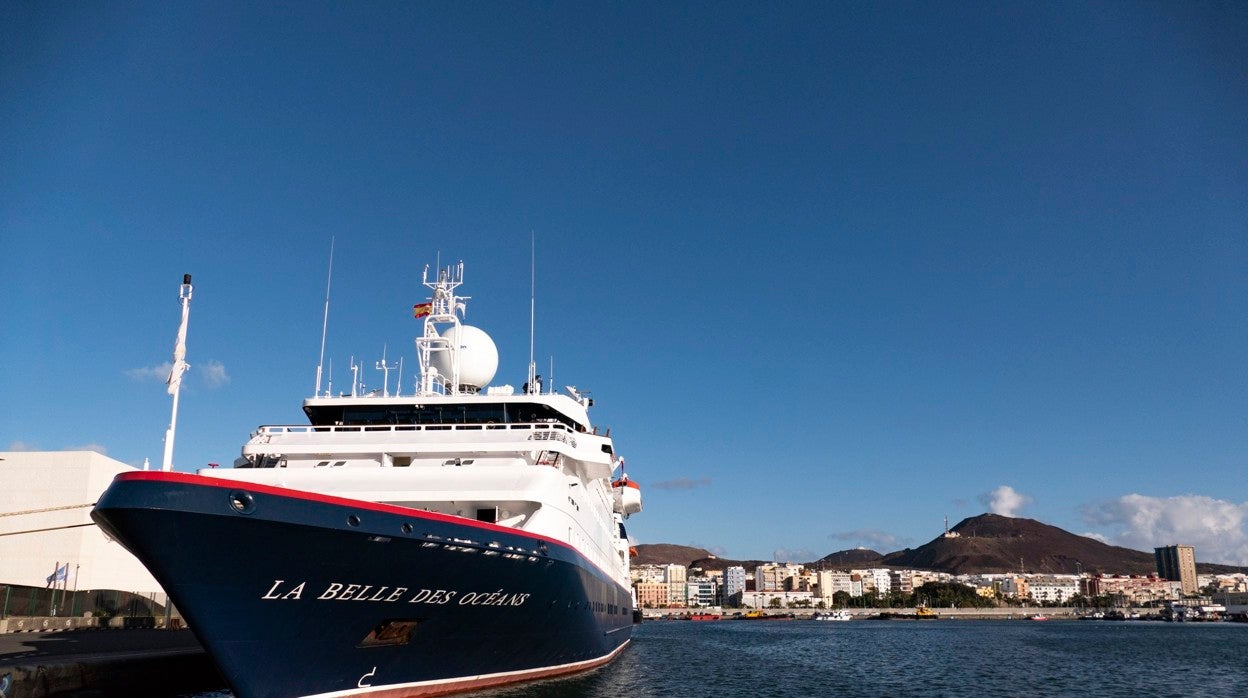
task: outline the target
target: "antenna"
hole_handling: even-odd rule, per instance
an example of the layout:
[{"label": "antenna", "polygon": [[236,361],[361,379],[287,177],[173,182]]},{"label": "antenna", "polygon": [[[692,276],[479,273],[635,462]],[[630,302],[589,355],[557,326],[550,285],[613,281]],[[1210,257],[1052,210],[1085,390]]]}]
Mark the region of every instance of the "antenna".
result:
[{"label": "antenna", "polygon": [[330,290],[332,279],[332,269],[335,238],[331,236],[331,247],[329,261],[329,268],[327,280],[327,287],[324,308],[323,323],[320,353],[316,374],[316,384],[314,397],[320,394],[326,337],[328,312],[330,299]]},{"label": "antenna", "polygon": [[535,311],[535,234],[531,229],[531,286],[530,309],[530,359],[526,384],[532,388],[536,386],[536,369],[534,359]]},{"label": "antenna", "polygon": [[[387,346],[383,343],[383,356],[381,360],[376,363],[376,369],[383,371],[383,397],[389,397],[388,392],[388,375],[389,371],[398,368],[398,365],[390,365],[386,363],[386,356]],[[401,373],[400,375],[400,388],[401,386]]]}]

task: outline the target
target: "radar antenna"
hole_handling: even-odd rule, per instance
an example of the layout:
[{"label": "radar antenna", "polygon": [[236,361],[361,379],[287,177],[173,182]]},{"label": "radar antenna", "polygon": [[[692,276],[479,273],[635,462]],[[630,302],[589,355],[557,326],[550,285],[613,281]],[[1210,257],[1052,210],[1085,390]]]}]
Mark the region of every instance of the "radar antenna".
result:
[{"label": "radar antenna", "polygon": [[[386,355],[387,347],[383,343],[383,355],[380,361],[376,362],[375,369],[383,372],[383,397],[389,397],[388,390],[388,375],[390,371],[400,368],[400,364],[395,364],[391,365],[386,363]],[[400,386],[399,390],[401,391],[401,373],[400,376]]]},{"label": "radar antenna", "polygon": [[316,383],[314,396],[319,396],[320,392],[326,339],[328,313],[330,298],[330,290],[332,279],[332,268],[335,237],[331,237],[331,247],[329,261],[329,268],[327,280],[327,288],[324,309],[320,356],[318,363],[316,374]]},{"label": "radar antenna", "polygon": [[535,234],[531,229],[531,284],[530,307],[530,358],[526,385],[537,392],[541,392],[537,379],[534,355],[535,320]]}]

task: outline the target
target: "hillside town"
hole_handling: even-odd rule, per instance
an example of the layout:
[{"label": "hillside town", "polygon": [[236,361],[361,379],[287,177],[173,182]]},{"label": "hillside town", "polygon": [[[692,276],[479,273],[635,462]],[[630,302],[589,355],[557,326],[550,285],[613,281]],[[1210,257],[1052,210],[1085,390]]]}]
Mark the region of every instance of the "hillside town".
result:
[{"label": "hillside town", "polygon": [[717,570],[674,564],[641,564],[631,571],[638,604],[642,609],[693,609],[717,607],[761,610],[766,609],[884,608],[939,606],[959,602],[964,606],[1074,606],[1123,608],[1220,607],[1228,613],[1248,611],[1248,574],[1196,574],[1193,547],[1178,545],[1155,549],[1158,571],[1148,575],[1121,575],[1096,573],[1058,574],[1004,573],[954,574],[930,570],[881,568],[823,569],[793,563],[763,563],[750,570],[740,565]]}]

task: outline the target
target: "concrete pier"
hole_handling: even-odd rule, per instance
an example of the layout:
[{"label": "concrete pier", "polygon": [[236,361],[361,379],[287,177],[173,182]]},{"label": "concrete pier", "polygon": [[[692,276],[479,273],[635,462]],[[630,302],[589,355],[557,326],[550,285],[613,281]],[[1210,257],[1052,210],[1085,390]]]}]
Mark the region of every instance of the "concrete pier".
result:
[{"label": "concrete pier", "polygon": [[0,635],[0,690],[0,698],[100,698],[146,696],[154,698],[223,689],[227,685],[192,633],[187,630],[123,629],[71,629],[58,631],[10,632]]}]

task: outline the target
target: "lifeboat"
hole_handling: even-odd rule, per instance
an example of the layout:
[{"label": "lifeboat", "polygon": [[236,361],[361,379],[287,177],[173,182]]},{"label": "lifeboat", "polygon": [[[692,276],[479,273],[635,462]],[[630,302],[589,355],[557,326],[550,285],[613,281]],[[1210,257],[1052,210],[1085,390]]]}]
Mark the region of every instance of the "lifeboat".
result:
[{"label": "lifeboat", "polygon": [[630,480],[625,477],[612,482],[612,487],[614,503],[614,511],[626,516],[638,513],[642,510],[640,485],[635,481]]}]

